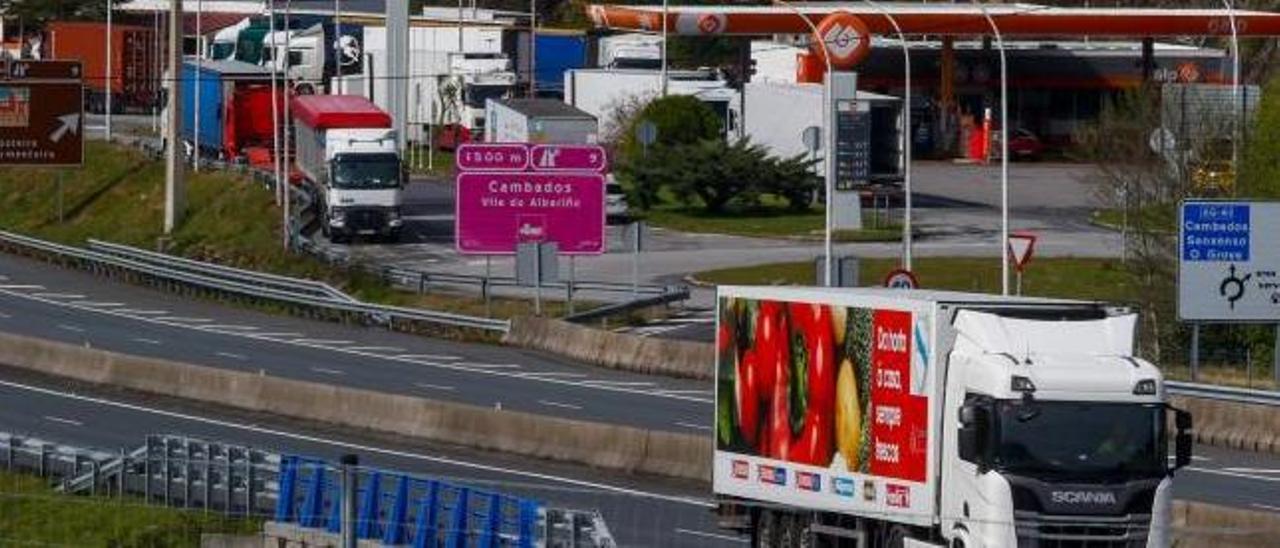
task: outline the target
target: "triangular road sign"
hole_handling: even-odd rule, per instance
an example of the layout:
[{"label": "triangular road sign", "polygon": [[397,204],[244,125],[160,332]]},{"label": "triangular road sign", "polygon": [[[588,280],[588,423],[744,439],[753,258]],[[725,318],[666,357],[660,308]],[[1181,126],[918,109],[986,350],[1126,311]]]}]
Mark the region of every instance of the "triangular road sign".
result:
[{"label": "triangular road sign", "polygon": [[1037,236],[1033,234],[1025,232],[1010,233],[1007,245],[1010,256],[1019,272],[1023,271],[1033,256],[1035,244]]}]

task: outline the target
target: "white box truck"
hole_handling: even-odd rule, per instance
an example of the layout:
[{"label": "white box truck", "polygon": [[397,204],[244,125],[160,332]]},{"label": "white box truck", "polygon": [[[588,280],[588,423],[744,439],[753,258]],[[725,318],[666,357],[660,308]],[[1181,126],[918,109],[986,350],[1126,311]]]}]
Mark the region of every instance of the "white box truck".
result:
[{"label": "white box truck", "polygon": [[1191,460],[1191,415],[1168,406],[1160,370],[1134,354],[1137,315],[1126,308],[1096,303],[943,292],[872,289],[721,287],[718,294],[717,391],[713,485],[723,526],[750,533],[754,546],[924,546],[982,548],[1085,546],[1153,547],[1170,545],[1173,472]]},{"label": "white box truck", "polygon": [[[564,102],[595,116],[603,128],[614,123],[620,108],[632,101],[647,102],[661,95],[662,83],[660,71],[644,69],[573,69],[565,72]],[[739,93],[729,85],[717,71],[709,69],[693,70],[673,70],[668,72],[668,93],[672,95],[689,95],[699,98],[716,112],[728,137],[737,137],[740,133],[737,120]]]},{"label": "white box truck", "polygon": [[333,241],[340,242],[355,236],[369,236],[398,239],[403,222],[401,217],[402,191],[407,175],[399,154],[397,135],[389,115],[363,97],[346,95],[311,95],[294,97],[290,106],[295,133],[297,167],[302,174],[318,210],[323,233]]},{"label": "white box truck", "polygon": [[596,144],[598,137],[598,124],[596,118],[588,113],[555,99],[489,99],[486,104],[485,142],[584,144]]}]

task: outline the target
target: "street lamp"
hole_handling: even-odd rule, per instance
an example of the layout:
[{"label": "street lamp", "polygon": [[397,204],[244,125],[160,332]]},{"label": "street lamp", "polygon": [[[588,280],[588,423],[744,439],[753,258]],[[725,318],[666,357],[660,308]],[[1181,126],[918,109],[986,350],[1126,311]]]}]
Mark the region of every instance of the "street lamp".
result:
[{"label": "street lamp", "polygon": [[993,32],[999,49],[1001,77],[1001,158],[1002,162],[1001,173],[1001,235],[999,244],[1000,254],[1002,259],[1001,280],[1002,295],[1009,296],[1009,253],[1008,249],[1009,229],[1009,193],[1008,176],[1009,172],[1008,131],[1009,122],[1008,115],[1007,64],[1005,46],[999,29],[986,6],[982,4],[976,4],[982,12]]},{"label": "street lamp", "polygon": [[106,21],[106,31],[105,70],[106,74],[105,115],[105,133],[106,141],[111,142],[113,135],[113,121],[112,117],[113,97],[113,87],[115,80],[112,75],[113,65],[113,14],[114,8],[112,0],[107,0]]},{"label": "street lamp", "polygon": [[668,92],[669,75],[668,74],[668,39],[669,31],[668,26],[669,4],[668,0],[663,0],[662,7],[662,34],[661,57],[661,96],[665,97]]},{"label": "street lamp", "polygon": [[862,0],[867,4],[881,13],[892,25],[900,41],[904,57],[904,76],[905,86],[904,90],[903,129],[902,136],[904,156],[904,217],[902,233],[903,250],[902,255],[902,268],[908,271],[912,270],[913,237],[912,232],[912,215],[913,211],[911,163],[912,159],[912,128],[911,107],[912,91],[911,68],[909,46],[899,24],[896,20],[884,6],[872,0]]},{"label": "street lamp", "polygon": [[[825,261],[823,278],[825,286],[832,287],[832,275],[834,255],[832,235],[833,217],[833,193],[835,164],[834,160],[835,134],[832,119],[831,99],[832,95],[831,80],[834,73],[828,48],[819,32],[816,24],[796,7],[783,0],[771,0],[776,4],[793,11],[811,30],[814,38],[821,45],[826,68],[823,91],[823,126],[824,147],[826,151],[824,162],[825,182],[825,196],[824,247]],[[664,30],[666,22],[664,13]]]},{"label": "street lamp", "polygon": [[1232,42],[1233,74],[1232,102],[1233,108],[1232,157],[1232,173],[1233,177],[1232,190],[1233,196],[1238,192],[1239,172],[1239,143],[1242,133],[1242,118],[1244,107],[1241,103],[1240,70],[1240,64],[1237,25],[1234,4],[1234,0],[1222,0],[1227,9],[1230,27]]}]

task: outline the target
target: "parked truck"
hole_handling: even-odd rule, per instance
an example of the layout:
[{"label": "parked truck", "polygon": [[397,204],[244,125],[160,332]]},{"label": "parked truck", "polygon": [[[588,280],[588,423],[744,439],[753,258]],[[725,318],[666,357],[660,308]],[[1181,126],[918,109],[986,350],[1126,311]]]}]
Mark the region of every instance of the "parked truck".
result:
[{"label": "parked truck", "polygon": [[109,75],[107,68],[107,25],[101,22],[71,22],[55,21],[48,24],[44,44],[47,49],[44,59],[59,60],[76,60],[82,63],[86,110],[95,113],[105,113],[107,104],[107,90],[111,89],[111,108],[115,113],[134,112],[149,112],[159,101],[158,50],[153,29],[141,26],[113,25],[111,32],[111,65]]},{"label": "parked truck", "polygon": [[[662,79],[660,71],[645,69],[576,69],[565,72],[564,101],[597,117],[603,127],[614,122],[618,112],[633,101],[646,102],[662,94]],[[667,92],[672,95],[690,95],[700,99],[716,112],[727,137],[739,136],[738,109],[739,93],[729,85],[718,71],[710,69],[668,71]]]},{"label": "parked truck", "polygon": [[[269,71],[263,67],[232,60],[197,62],[189,59],[183,64],[182,91],[182,138],[192,151],[199,142],[199,153],[206,157],[235,161],[245,161],[254,165],[269,165],[272,160],[273,140],[273,111],[278,115],[283,113],[284,90],[277,94],[278,108],[272,109],[272,84]],[[196,87],[199,87],[199,124],[196,123],[197,106]]]},{"label": "parked truck", "polygon": [[318,209],[323,233],[333,241],[344,241],[356,236],[380,237],[392,240],[398,239],[403,224],[401,219],[402,189],[407,177],[398,148],[398,138],[388,114],[363,97],[346,95],[305,95],[292,98],[291,108],[296,144],[296,163]]},{"label": "parked truck", "polygon": [[554,99],[489,99],[486,106],[486,142],[595,144],[598,139],[598,126],[596,118],[588,113]]},{"label": "parked truck", "polygon": [[755,546],[936,546],[941,547],[1168,546],[1171,540],[1173,475],[1191,458],[1191,415],[1168,405],[1160,370],[1135,354],[1136,313],[1126,308],[1097,303],[897,289],[830,289],[722,286],[718,293],[717,390],[713,484],[722,525],[749,533]]}]

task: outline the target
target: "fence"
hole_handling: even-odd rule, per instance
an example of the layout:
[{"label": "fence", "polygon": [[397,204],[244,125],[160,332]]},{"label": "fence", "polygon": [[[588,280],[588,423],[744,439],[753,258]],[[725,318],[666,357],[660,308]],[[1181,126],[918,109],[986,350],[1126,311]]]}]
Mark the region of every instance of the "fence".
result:
[{"label": "fence", "polygon": [[616,545],[599,512],[548,507],[540,501],[419,476],[373,468],[346,467],[356,486],[352,517],[343,520],[343,484],[337,479],[345,469],[318,458],[269,452],[245,446],[181,436],[148,435],[143,446],[114,453],[59,444],[0,432],[7,470],[31,472],[58,482],[59,489],[67,493],[141,498],[145,504],[219,512],[229,516],[271,516],[276,529],[291,526],[301,531],[341,534],[343,522],[353,524],[356,537],[391,545],[479,547],[518,546],[573,546],[611,548]]}]

